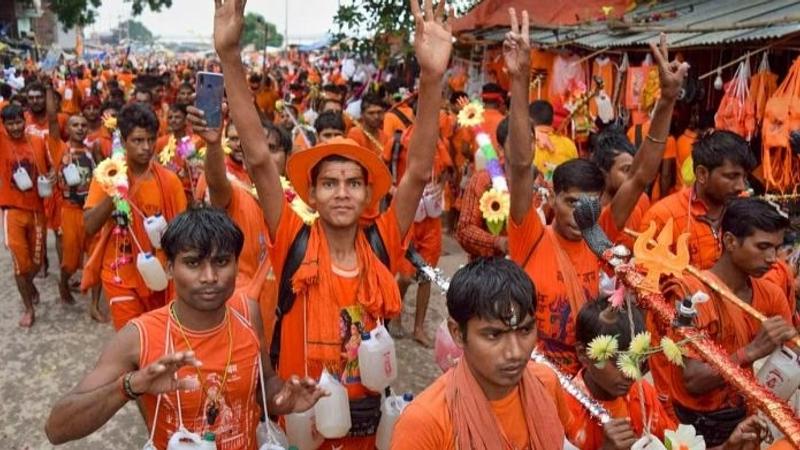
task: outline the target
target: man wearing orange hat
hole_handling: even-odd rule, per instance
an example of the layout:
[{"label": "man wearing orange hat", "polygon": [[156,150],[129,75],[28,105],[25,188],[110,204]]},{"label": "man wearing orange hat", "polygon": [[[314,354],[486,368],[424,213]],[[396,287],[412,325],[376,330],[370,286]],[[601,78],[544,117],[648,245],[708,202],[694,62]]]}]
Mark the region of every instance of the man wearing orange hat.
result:
[{"label": "man wearing orange hat", "polygon": [[347,139],[332,141],[295,154],[287,161],[287,175],[300,197],[317,210],[321,218],[309,227],[291,210],[281,187],[278,169],[265,150],[267,142],[245,80],[246,74],[241,62],[239,42],[244,24],[242,0],[229,0],[217,6],[214,35],[216,49],[221,59],[233,122],[237,125],[269,233],[270,256],[277,279],[281,280],[280,310],[272,345],[279,375],[284,378],[294,374],[318,377],[324,368],[340,378],[349,393],[352,425],[346,438],[326,440],[326,448],[374,449],[381,396],[362,386],[357,351],[362,333],[372,330],[383,319],[397,316],[401,309],[401,300],[394,278],[398,263],[403,257],[414,215],[432,169],[438,130],[437,119],[441,98],[440,85],[450,57],[452,35],[444,19],[444,1],[434,15],[432,0],[426,0],[423,14],[417,0],[412,0],[411,8],[417,23],[414,45],[421,70],[417,128],[411,139],[407,170],[399,183],[391,206],[368,226],[361,225],[362,212],[375,208],[391,187],[391,176],[380,157]]}]

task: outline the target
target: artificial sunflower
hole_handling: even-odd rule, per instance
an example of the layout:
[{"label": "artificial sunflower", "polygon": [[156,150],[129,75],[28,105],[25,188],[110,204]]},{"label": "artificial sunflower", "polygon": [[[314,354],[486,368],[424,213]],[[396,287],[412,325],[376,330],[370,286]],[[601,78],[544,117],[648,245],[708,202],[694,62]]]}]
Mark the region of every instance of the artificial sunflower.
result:
[{"label": "artificial sunflower", "polygon": [[637,334],[631,341],[628,352],[638,359],[644,356],[650,348],[651,336],[649,332],[643,332]]},{"label": "artificial sunflower", "polygon": [[587,351],[588,356],[593,360],[599,362],[604,362],[612,358],[617,354],[618,348],[618,341],[616,337],[607,335],[599,335],[592,340],[589,344]]},{"label": "artificial sunflower", "polygon": [[105,114],[102,119],[103,123],[103,126],[109,130],[115,130],[117,127],[117,118],[109,114]]},{"label": "artificial sunflower", "polygon": [[167,143],[158,156],[159,161],[162,165],[166,165],[172,162],[175,156],[176,149],[177,145],[174,135],[170,135]]},{"label": "artificial sunflower", "polygon": [[668,361],[675,365],[679,366],[683,366],[683,362],[682,358],[683,354],[683,351],[680,346],[671,339],[665,336],[666,337],[662,337],[660,344],[662,350]]},{"label": "artificial sunflower", "polygon": [[474,127],[483,123],[484,119],[484,108],[479,102],[475,101],[469,103],[462,108],[457,117],[458,124],[463,127]]},{"label": "artificial sunflower", "polygon": [[104,189],[108,194],[120,196],[122,188],[127,188],[127,166],[126,161],[122,158],[112,158],[106,159],[96,166],[94,173],[94,178]]},{"label": "artificial sunflower", "polygon": [[627,377],[631,379],[637,380],[641,379],[642,375],[639,365],[639,360],[635,357],[628,353],[623,353],[618,356],[617,361],[617,366],[623,374]]},{"label": "artificial sunflower", "polygon": [[[281,184],[284,191],[284,194],[292,209],[301,219],[306,225],[311,225],[316,221],[319,216],[319,214],[304,202],[295,191],[288,179],[282,176],[281,178]],[[252,189],[255,193],[255,188]]]},{"label": "artificial sunflower", "polygon": [[479,203],[479,207],[486,222],[488,228],[491,233],[496,236],[501,233],[508,217],[510,209],[510,198],[509,193],[497,190],[493,188],[485,192],[481,197]]}]

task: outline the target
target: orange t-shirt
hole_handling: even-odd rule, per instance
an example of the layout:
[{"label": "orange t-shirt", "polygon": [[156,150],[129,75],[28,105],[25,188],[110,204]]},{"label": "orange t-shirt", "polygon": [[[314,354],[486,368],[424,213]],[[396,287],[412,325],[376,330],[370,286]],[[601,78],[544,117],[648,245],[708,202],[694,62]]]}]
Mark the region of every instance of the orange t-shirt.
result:
[{"label": "orange t-shirt", "polygon": [[[569,441],[582,450],[597,450],[601,448],[604,442],[604,435],[603,428],[573,396],[565,396],[567,404],[572,412],[573,422],[573,428],[567,431]],[[637,436],[642,436],[644,427],[638,384],[634,384],[630,389],[627,395],[612,400],[599,402],[610,414],[612,418],[630,418],[632,427]],[[645,380],[640,381],[644,395],[645,410],[648,415],[649,426],[652,434],[662,440],[664,439],[664,431],[674,429],[677,425],[664,409],[658,399],[658,395],[654,387]],[[583,377],[583,370],[572,381],[582,391],[588,393]]]},{"label": "orange t-shirt", "polygon": [[[25,132],[29,135],[33,135],[41,139],[45,140],[49,134],[49,122],[46,115],[42,119],[38,119],[30,112],[25,112],[26,124]],[[61,132],[61,138],[66,140],[66,127],[69,117],[67,114],[58,113],[57,118]]]},{"label": "orange t-shirt", "polygon": [[380,143],[380,147],[367,136],[364,130],[359,127],[353,126],[347,134],[347,138],[354,140],[361,146],[374,152],[379,155],[384,155],[387,148],[391,150],[393,139],[387,136],[382,129],[376,134],[372,134],[372,137]]},{"label": "orange t-shirt", "polygon": [[[38,194],[37,181],[38,176],[45,174],[48,170],[48,158],[46,146],[43,140],[28,134],[24,138],[17,140],[12,139],[4,132],[0,137],[0,208],[16,208],[31,211],[42,211],[43,203]],[[13,177],[14,172],[21,168],[26,171],[33,186],[25,191],[20,191]]]},{"label": "orange t-shirt", "polygon": [[[186,210],[187,203],[180,181],[173,173],[165,173],[166,186],[160,186],[154,175],[146,180],[131,184],[129,199],[133,212],[133,220],[141,224],[144,219],[137,213],[136,208],[148,216],[164,213],[164,203],[163,196],[171,196],[176,206],[176,215]],[[120,282],[115,284],[123,288],[134,289],[144,284],[136,267],[136,259],[140,250],[129,234],[117,237],[112,236],[104,251],[101,275],[102,282],[113,283],[116,275],[121,278]],[[101,186],[93,179],[90,186],[87,200],[84,206],[85,210],[93,208],[106,199],[107,195]],[[136,239],[146,252],[152,252],[153,248],[147,235],[137,235]],[[130,256],[132,260],[131,264],[122,264],[114,270],[116,259],[121,256]],[[162,249],[154,252],[166,268],[166,258]],[[128,233],[135,232],[136,228],[131,226]],[[175,217],[164,217],[168,222]],[[109,222],[114,221],[109,217]]]},{"label": "orange t-shirt", "polygon": [[527,215],[521,224],[516,224],[512,218],[507,226],[509,255],[512,260],[523,268],[534,283],[536,290],[536,318],[539,349],[553,362],[557,364],[565,371],[574,375],[580,369],[575,350],[575,323],[578,311],[572,311],[565,277],[557,263],[559,247],[565,252],[574,269],[580,284],[579,289],[585,294],[578,302],[578,309],[583,303],[596,299],[599,293],[599,277],[600,261],[583,240],[571,241],[564,239],[550,226],[544,226],[535,207],[531,207]]},{"label": "orange t-shirt", "polygon": [[[447,383],[448,378],[446,374],[441,376],[406,407],[396,424],[391,445],[391,450],[455,450],[454,431],[450,412],[446,401]],[[525,414],[548,415],[557,414],[566,430],[573,422],[572,414],[556,376],[549,368],[535,363],[529,363],[528,368],[543,385],[545,389],[551,396],[548,410],[524,411],[519,388],[514,389],[509,395],[502,399],[489,402],[500,427],[515,448],[527,448],[529,437]],[[553,436],[553,439],[563,440],[564,436]]]},{"label": "orange t-shirt", "polygon": [[688,241],[690,256],[690,263],[700,269],[710,269],[719,258],[722,250],[720,239],[718,235],[718,224],[712,225],[707,216],[707,208],[703,202],[697,198],[693,187],[688,187],[655,203],[647,212],[642,219],[640,230],[645,230],[654,220],[658,230],[662,229],[670,217],[673,219],[673,252],[675,243],[680,235],[688,232],[690,236]]},{"label": "orange t-shirt", "polygon": [[257,105],[264,113],[269,114],[273,114],[275,109],[275,104],[279,97],[279,96],[274,90],[265,88],[261,90],[256,94],[255,99]]},{"label": "orange t-shirt", "polygon": [[505,117],[500,111],[492,108],[487,108],[484,112],[484,121],[482,127],[484,131],[488,134],[498,155],[504,155],[504,149],[499,144],[497,140],[497,129],[500,123]]},{"label": "orange t-shirt", "polygon": [[[671,300],[679,300],[698,291],[706,292],[710,297],[710,301],[698,304],[697,329],[706,333],[713,342],[720,346],[728,354],[732,354],[749,344],[755,337],[761,326],[760,322],[750,316],[706,287],[703,282],[691,276],[685,276],[682,280],[684,284],[677,288],[665,286]],[[713,411],[728,407],[742,405],[743,399],[737,389],[727,385],[701,395],[687,393],[683,378],[683,368],[671,364],[662,357],[651,359],[650,365],[658,390],[680,405],[695,411]],[[768,317],[779,316],[791,324],[791,314],[786,298],[781,289],[770,282],[750,277],[749,279],[753,292],[751,306]],[[659,327],[648,317],[648,326],[656,343],[664,333],[663,327]],[[709,271],[703,271],[704,275],[725,289],[725,284]],[[691,347],[687,346],[687,357],[702,360]],[[677,341],[678,336],[670,336]]]},{"label": "orange t-shirt", "polygon": [[113,144],[113,136],[105,126],[102,126],[88,135],[86,139],[86,144],[89,149],[93,150],[95,145],[99,144],[100,148],[100,152],[105,159],[111,156]]},{"label": "orange t-shirt", "polygon": [[[352,399],[362,398],[369,392],[360,383],[360,372],[358,366],[357,347],[353,343],[360,338],[352,329],[368,331],[376,327],[378,317],[372,317],[356,300],[360,281],[358,273],[353,276],[348,276],[334,272],[329,286],[321,286],[321,290],[331,292],[326,300],[336,302],[335,308],[340,312],[336,317],[313,317],[313,308],[304,308],[303,298],[297,298],[293,306],[282,319],[281,342],[278,364],[278,374],[285,379],[292,375],[306,375],[318,380],[322,368],[308,365],[305,353],[305,327],[335,327],[342,332],[341,349],[343,372],[340,378]],[[304,223],[284,199],[279,225],[275,232],[275,239],[269,241],[269,254],[276,280],[280,281],[290,248]],[[392,207],[376,218],[375,224],[389,257],[389,271],[396,274],[398,262],[403,258],[408,245],[408,237],[401,236],[394,208]],[[374,436],[325,441],[335,446],[343,445],[348,449],[374,449]],[[313,227],[322,227],[318,221]],[[372,270],[366,267],[358,270]],[[319,231],[324,237],[324,230]]]},{"label": "orange t-shirt", "polygon": [[[385,114],[383,129],[386,136],[393,137],[396,130],[404,131],[407,127],[403,121],[398,116],[398,115],[390,110],[390,111]],[[413,110],[407,105],[403,104],[395,108],[399,111],[408,119],[413,123],[415,119]]]},{"label": "orange t-shirt", "polygon": [[[212,329],[201,331],[184,330],[184,335],[170,313],[171,303],[130,321],[138,330],[140,343],[139,368],[145,368],[166,354],[181,351],[193,350],[203,365],[199,368],[200,381],[207,391],[223,393],[220,403],[218,416],[213,426],[207,424],[208,397],[201,388],[180,391],[180,401],[174,392],[163,394],[159,405],[154,442],[157,448],[167,448],[168,439],[178,428],[178,407],[186,430],[202,435],[206,432],[215,432],[217,450],[255,450],[257,446],[255,431],[260,419],[260,404],[257,399],[258,371],[258,359],[260,355],[260,346],[258,338],[251,325],[246,301],[240,296],[235,295],[227,302],[228,312],[224,321]],[[158,396],[146,394],[142,396],[142,404],[148,429],[153,424]],[[179,368],[177,374],[179,378],[197,378],[198,372],[191,366]],[[228,376],[223,376],[227,368]]]},{"label": "orange t-shirt", "polygon": [[784,293],[787,299],[792,316],[796,316],[796,294],[795,279],[796,275],[794,271],[786,261],[779,258],[772,267],[761,279],[772,283],[779,287]]},{"label": "orange t-shirt", "polygon": [[[96,164],[90,150],[88,149],[76,149],[60,139],[48,136],[48,145],[54,168],[55,166],[58,182],[56,193],[63,199],[62,206],[69,206],[78,208],[82,208],[88,194],[90,184]],[[72,187],[68,186],[64,177],[64,168],[70,164],[74,164],[78,169],[81,179],[80,184]]]}]

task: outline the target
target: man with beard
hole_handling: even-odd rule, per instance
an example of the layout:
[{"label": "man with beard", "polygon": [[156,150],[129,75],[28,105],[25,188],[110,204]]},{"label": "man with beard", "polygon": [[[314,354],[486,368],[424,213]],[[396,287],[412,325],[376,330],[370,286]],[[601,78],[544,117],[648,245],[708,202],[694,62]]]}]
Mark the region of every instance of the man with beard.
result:
[{"label": "man with beard", "polygon": [[391,138],[384,133],[383,125],[386,106],[382,99],[375,94],[370,93],[363,96],[361,100],[361,115],[360,126],[353,126],[348,132],[347,137],[355,141],[360,145],[365,148],[373,150],[377,155],[383,155],[386,148],[391,146]]},{"label": "man with beard", "polygon": [[719,229],[726,203],[731,199],[737,197],[746,187],[747,174],[755,167],[755,160],[747,142],[737,134],[728,131],[712,130],[699,137],[692,150],[695,180],[693,185],[666,197],[653,205],[642,219],[642,228],[646,229],[653,220],[660,230],[669,219],[673,220],[673,243],[682,233],[689,233],[689,248],[692,265],[701,269],[709,269],[718,259],[722,250]]}]

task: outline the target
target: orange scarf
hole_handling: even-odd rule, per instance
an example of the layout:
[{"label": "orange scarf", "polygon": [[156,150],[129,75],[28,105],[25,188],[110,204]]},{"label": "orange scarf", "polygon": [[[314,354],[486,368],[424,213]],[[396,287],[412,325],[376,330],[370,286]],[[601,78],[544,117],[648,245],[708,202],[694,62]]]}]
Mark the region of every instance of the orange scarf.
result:
[{"label": "orange scarf", "polygon": [[[484,450],[502,448],[511,448],[495,417],[491,405],[473,375],[465,359],[461,358],[460,362],[448,373],[449,378],[446,389],[446,402],[451,415],[455,437],[456,448],[460,450]],[[544,386],[527,367],[523,372],[519,388],[519,394],[522,400],[529,437],[529,450],[562,450],[564,443],[564,430],[549,395]],[[546,414],[548,401],[551,402],[550,408],[555,414]],[[498,447],[498,441],[502,437],[504,447]]]},{"label": "orange scarf", "polygon": [[586,295],[575,268],[570,258],[561,246],[558,238],[552,226],[547,226],[546,230],[553,244],[558,270],[561,274],[563,278],[563,284],[566,289],[566,294],[570,305],[572,317],[576,319],[580,308],[586,301]]},{"label": "orange scarf", "polygon": [[[336,281],[333,274],[328,242],[321,224],[317,221],[311,228],[308,243],[308,249],[301,264],[292,279],[292,287],[298,299],[307,299],[307,314],[306,318],[308,350],[306,356],[309,366],[309,373],[313,373],[317,368],[341,369],[342,365],[340,318],[341,307],[336,295]],[[372,323],[378,318],[390,318],[399,315],[402,306],[399,291],[393,275],[383,264],[371,248],[364,233],[360,229],[356,234],[355,248],[358,262],[359,274],[359,285],[356,295],[356,302],[370,318]]]}]

